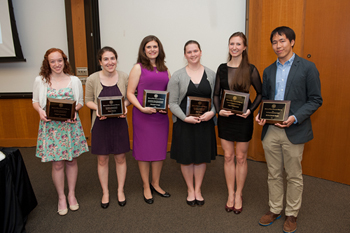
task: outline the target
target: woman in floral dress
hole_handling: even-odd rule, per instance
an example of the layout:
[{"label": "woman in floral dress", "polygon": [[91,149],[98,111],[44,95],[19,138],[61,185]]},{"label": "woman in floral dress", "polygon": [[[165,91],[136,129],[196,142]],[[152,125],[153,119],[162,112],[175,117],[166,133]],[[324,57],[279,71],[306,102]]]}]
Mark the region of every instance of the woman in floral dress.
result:
[{"label": "woman in floral dress", "polygon": [[[45,53],[41,68],[40,75],[35,80],[33,90],[33,107],[38,112],[40,119],[36,152],[36,156],[40,158],[42,162],[52,162],[52,178],[58,194],[58,215],[66,215],[68,211],[66,197],[64,190],[64,174],[66,173],[68,188],[68,198],[69,208],[73,211],[79,210],[79,206],[75,194],[75,189],[78,171],[77,157],[88,150],[87,143],[79,117],[76,111],[74,120],[58,121],[47,119],[46,112],[46,106],[47,98],[76,100],[76,105],[75,110],[77,111],[83,107],[83,91],[81,81],[75,76],[71,76],[71,69],[66,56],[61,49],[52,48]],[[63,170],[66,166],[66,171]]]}]

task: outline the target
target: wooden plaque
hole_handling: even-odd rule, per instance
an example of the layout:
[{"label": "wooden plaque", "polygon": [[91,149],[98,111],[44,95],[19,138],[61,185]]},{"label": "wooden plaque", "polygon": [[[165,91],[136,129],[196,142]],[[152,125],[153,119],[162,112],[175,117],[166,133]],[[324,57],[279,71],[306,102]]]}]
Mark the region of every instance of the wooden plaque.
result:
[{"label": "wooden plaque", "polygon": [[143,101],[143,107],[150,107],[156,109],[157,111],[162,110],[166,112],[168,112],[168,105],[169,97],[169,93],[168,91],[148,90],[144,90]]},{"label": "wooden plaque", "polygon": [[186,116],[197,116],[197,117],[202,115],[206,112],[211,110],[211,99],[209,98],[195,97],[189,96],[187,97]]},{"label": "wooden plaque", "polygon": [[259,112],[259,118],[261,119],[265,119],[266,123],[273,124],[278,123],[282,123],[288,119],[290,107],[290,100],[262,100]]},{"label": "wooden plaque", "polygon": [[247,110],[250,94],[248,93],[232,91],[228,90],[224,90],[223,92],[221,104],[221,109],[228,110],[226,111],[231,111],[232,113],[241,114],[245,113]]},{"label": "wooden plaque", "polygon": [[98,108],[98,112],[100,116],[111,117],[118,117],[125,114],[125,110],[124,97],[122,96],[110,96],[106,97],[99,97],[97,98]]},{"label": "wooden plaque", "polygon": [[76,101],[73,100],[61,99],[47,98],[46,110],[47,118],[48,119],[59,121],[65,121],[69,119],[74,121],[75,113]]}]

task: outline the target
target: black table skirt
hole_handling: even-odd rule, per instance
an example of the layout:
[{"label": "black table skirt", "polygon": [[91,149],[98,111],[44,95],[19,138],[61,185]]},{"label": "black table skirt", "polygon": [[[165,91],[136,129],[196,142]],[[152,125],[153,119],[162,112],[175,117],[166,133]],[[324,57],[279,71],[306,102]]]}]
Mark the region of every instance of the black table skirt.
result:
[{"label": "black table skirt", "polygon": [[25,232],[25,223],[28,215],[37,205],[37,201],[29,179],[23,159],[19,150],[14,148],[4,148],[0,150],[7,156],[4,160],[0,161],[0,232]]}]

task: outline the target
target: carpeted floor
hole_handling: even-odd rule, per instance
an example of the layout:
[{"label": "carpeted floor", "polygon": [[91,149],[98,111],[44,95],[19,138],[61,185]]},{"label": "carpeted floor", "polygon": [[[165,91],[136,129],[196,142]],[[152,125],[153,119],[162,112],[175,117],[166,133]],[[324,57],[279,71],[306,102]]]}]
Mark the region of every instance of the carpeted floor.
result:
[{"label": "carpeted floor", "polygon": [[[267,227],[262,227],[257,224],[263,214],[268,211],[267,174],[266,163],[248,161],[248,174],[244,190],[244,208],[241,214],[228,213],[223,209],[226,203],[227,193],[223,169],[224,158],[219,155],[213,163],[208,164],[202,188],[202,193],[205,199],[205,205],[201,207],[191,207],[186,204],[186,186],[181,173],[179,164],[169,158],[165,160],[161,177],[161,187],[172,194],[171,198],[163,198],[157,195],[154,196],[154,204],[150,205],[144,202],[143,197],[142,184],[137,164],[129,151],[127,155],[128,168],[125,189],[127,203],[125,207],[121,207],[117,204],[115,166],[112,155],[110,159],[110,205],[108,209],[101,209],[100,204],[102,193],[97,174],[97,157],[89,153],[84,154],[78,159],[79,171],[76,193],[80,208],[76,213],[71,211],[65,216],[60,216],[56,213],[57,209],[57,195],[51,177],[51,163],[41,163],[39,159],[35,157],[35,148],[20,148],[33,187],[39,204],[30,214],[26,226],[27,232],[47,233],[52,232],[282,232],[284,217]],[[297,232],[350,232],[350,186],[307,176],[304,176],[304,191],[302,208],[298,217],[298,227]]]}]

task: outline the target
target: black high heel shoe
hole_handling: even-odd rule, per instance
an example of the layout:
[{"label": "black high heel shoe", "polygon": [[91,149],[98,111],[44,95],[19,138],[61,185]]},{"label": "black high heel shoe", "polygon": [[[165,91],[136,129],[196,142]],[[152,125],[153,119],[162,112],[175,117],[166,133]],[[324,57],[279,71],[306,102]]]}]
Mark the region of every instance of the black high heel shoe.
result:
[{"label": "black high heel shoe", "polygon": [[150,187],[152,191],[153,191],[162,197],[163,197],[167,198],[171,196],[170,193],[166,192],[163,194],[159,193],[152,185],[150,182]]},{"label": "black high heel shoe", "polygon": [[124,206],[126,205],[126,200],[120,202],[118,199],[118,202],[119,206],[123,207]]},{"label": "black high heel shoe", "polygon": [[153,204],[154,201],[153,196],[153,191],[151,187],[151,192],[152,198],[148,199],[146,199],[146,197],[144,195],[143,193],[144,201],[148,204]]},{"label": "black high heel shoe", "polygon": [[105,209],[109,207],[109,202],[107,203],[102,203],[101,201],[101,206],[104,210]]}]

